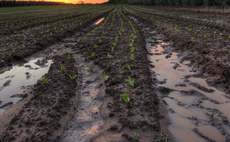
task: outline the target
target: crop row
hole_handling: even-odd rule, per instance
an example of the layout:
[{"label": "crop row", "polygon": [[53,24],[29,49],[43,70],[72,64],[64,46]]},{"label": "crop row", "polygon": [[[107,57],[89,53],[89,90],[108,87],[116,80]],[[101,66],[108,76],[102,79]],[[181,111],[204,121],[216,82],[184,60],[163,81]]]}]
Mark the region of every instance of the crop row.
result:
[{"label": "crop row", "polygon": [[111,8],[112,7],[105,7],[107,8],[100,7],[96,7],[89,10],[87,9],[89,8],[83,7],[85,8],[80,8],[72,9],[70,12],[69,10],[64,12],[64,14],[55,11],[54,14],[48,15],[40,14],[40,16],[35,16],[34,13],[30,14],[32,16],[27,16],[27,15],[22,17],[18,17],[15,19],[1,19],[0,30],[0,35],[12,34],[13,33],[16,31],[24,29],[30,27],[38,26],[42,24],[49,24],[58,21],[63,20],[67,20],[78,17],[78,16],[90,13],[94,13],[98,11],[107,10]]},{"label": "crop row", "polygon": [[[0,40],[1,41],[0,46],[2,47],[0,53],[1,60],[8,60],[13,57],[16,58],[20,58],[21,54],[25,51],[25,56],[28,56],[32,51],[36,51],[40,49],[43,49],[48,45],[55,43],[55,41],[59,40],[67,34],[72,32],[73,31],[78,30],[77,28],[81,26],[84,26],[84,23],[94,18],[107,12],[109,10],[104,10],[99,12],[90,14],[86,14],[79,17],[69,19],[65,20],[60,20],[53,23],[48,24],[34,27],[35,28],[28,28],[27,30],[23,30],[19,32],[15,31],[15,33],[11,35],[7,36],[3,36]],[[30,53],[26,52],[30,51]]]}]

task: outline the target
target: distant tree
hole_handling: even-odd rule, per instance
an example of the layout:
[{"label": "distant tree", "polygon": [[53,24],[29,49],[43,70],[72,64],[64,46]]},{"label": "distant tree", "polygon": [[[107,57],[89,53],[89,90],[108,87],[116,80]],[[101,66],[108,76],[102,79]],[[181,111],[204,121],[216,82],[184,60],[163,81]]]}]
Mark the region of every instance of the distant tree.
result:
[{"label": "distant tree", "polygon": [[80,0],[80,2],[79,0],[77,4],[84,4],[86,3],[82,0]]}]

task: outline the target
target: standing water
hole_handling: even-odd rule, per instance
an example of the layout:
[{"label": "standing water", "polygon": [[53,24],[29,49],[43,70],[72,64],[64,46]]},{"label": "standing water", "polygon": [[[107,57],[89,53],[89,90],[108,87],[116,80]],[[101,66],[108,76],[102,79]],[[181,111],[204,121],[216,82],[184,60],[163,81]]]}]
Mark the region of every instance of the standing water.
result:
[{"label": "standing water", "polygon": [[146,41],[146,46],[149,53],[148,57],[151,62],[150,65],[150,69],[153,74],[153,80],[154,78],[158,79],[156,89],[163,95],[159,95],[167,106],[169,110],[168,114],[171,124],[167,127],[171,133],[175,138],[175,141],[180,142],[197,142],[216,141],[218,142],[229,141],[230,127],[229,121],[230,119],[230,115],[229,111],[230,105],[230,96],[229,96],[215,88],[208,85],[206,82],[205,75],[199,74],[197,70],[190,68],[191,64],[190,65],[191,58],[188,57],[179,59],[180,54],[172,51],[173,42],[166,39],[162,35],[158,35],[157,32],[145,26],[137,20],[132,17],[137,24],[141,27],[145,35]]},{"label": "standing water", "polygon": [[42,77],[45,73],[47,73],[52,62],[52,60],[48,60],[40,58],[36,58],[34,59],[30,59],[29,62],[25,63],[21,63],[14,65],[11,67],[5,68],[0,71],[0,113],[1,115],[4,111],[6,109],[13,104],[20,100],[22,96],[21,97],[22,93],[27,87],[32,85],[36,83],[38,79]]}]

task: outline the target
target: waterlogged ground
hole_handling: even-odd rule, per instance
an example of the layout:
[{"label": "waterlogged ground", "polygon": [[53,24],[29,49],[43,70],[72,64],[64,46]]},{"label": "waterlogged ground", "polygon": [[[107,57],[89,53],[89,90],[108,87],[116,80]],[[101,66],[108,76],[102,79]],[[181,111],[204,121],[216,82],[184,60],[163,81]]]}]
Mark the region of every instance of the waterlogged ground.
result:
[{"label": "waterlogged ground", "polygon": [[[173,41],[158,32],[150,23],[132,16],[120,7],[91,20],[74,34],[72,33],[67,37],[37,53],[29,58],[24,58],[16,64],[2,68],[0,72],[0,141],[58,141],[63,142],[86,141],[105,142],[120,141],[124,142],[135,141],[134,136],[141,142],[155,141],[202,142],[208,141],[213,142],[230,141],[230,115],[228,111],[230,104],[230,96],[207,84],[207,75],[194,67],[194,57],[175,50]],[[134,86],[130,86],[125,80],[130,76],[134,81]],[[131,100],[126,104],[123,97],[126,92]],[[41,79],[48,77],[48,83],[44,84]],[[11,65],[11,60],[6,62]],[[130,58],[132,53],[134,58]]]},{"label": "waterlogged ground", "polygon": [[217,89],[208,85],[206,79],[206,77],[197,70],[192,67],[191,61],[192,59],[188,57],[184,57],[182,53],[173,52],[173,42],[162,35],[157,34],[157,32],[145,26],[141,23],[139,21],[135,20],[145,33],[146,41],[146,47],[149,53],[148,56],[150,62],[150,69],[152,72],[154,80],[157,79],[157,84],[156,88],[159,92],[159,96],[167,106],[169,110],[168,115],[171,122],[168,128],[171,133],[175,138],[175,141],[182,142],[191,142],[198,141],[196,142],[217,141],[228,141],[229,139],[230,129],[228,120],[230,120],[230,114],[228,110],[230,106],[230,99],[229,95],[224,93]]},{"label": "waterlogged ground", "polygon": [[47,73],[52,62],[52,60],[48,60],[40,58],[35,58],[31,57],[28,61],[29,62],[23,62],[16,64],[11,67],[5,67],[1,73],[0,74],[0,101],[1,99],[0,106],[0,113],[4,113],[4,108],[6,108],[10,106],[15,103],[23,97],[23,93],[22,93],[26,88],[31,86],[35,84],[39,78],[40,78],[45,74]]}]

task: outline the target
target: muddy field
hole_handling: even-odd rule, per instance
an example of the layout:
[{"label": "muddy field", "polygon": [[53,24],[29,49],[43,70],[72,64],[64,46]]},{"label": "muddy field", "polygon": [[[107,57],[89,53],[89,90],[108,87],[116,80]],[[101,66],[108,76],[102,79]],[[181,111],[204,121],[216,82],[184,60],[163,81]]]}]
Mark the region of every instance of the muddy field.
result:
[{"label": "muddy field", "polygon": [[[145,142],[158,141],[182,141],[230,141],[230,117],[228,110],[230,98],[227,94],[229,92],[228,53],[227,36],[217,37],[218,41],[215,45],[206,46],[206,42],[211,42],[209,35],[213,32],[209,29],[203,33],[203,31],[196,31],[198,36],[193,40],[187,38],[193,36],[194,31],[187,31],[181,19],[173,19],[170,24],[179,25],[177,30],[159,22],[171,19],[165,15],[152,15],[144,9],[130,6],[119,6],[114,7],[97,8],[102,11],[97,13],[85,14],[60,22],[60,25],[52,24],[52,32],[49,25],[36,27],[47,31],[40,36],[37,29],[25,30],[17,33],[21,35],[31,34],[25,41],[24,36],[16,37],[18,34],[11,34],[9,39],[1,38],[3,45],[9,43],[5,51],[1,50],[0,89],[0,142],[22,142],[26,141],[41,142],[86,142],[90,141],[99,142],[107,142],[118,141],[122,142],[135,141]],[[14,49],[16,41],[21,41],[30,48]],[[59,27],[70,24],[74,24],[56,32],[54,27]],[[216,44],[219,47],[226,46],[226,52],[216,50]],[[204,40],[198,37],[209,31],[208,38]],[[37,33],[39,35],[35,44],[33,35]],[[197,27],[207,28],[205,24],[201,24]],[[187,32],[186,37],[183,32]],[[229,30],[225,28],[220,30]]]}]

